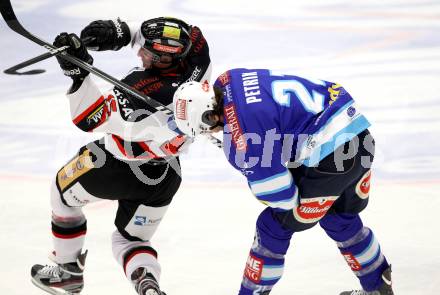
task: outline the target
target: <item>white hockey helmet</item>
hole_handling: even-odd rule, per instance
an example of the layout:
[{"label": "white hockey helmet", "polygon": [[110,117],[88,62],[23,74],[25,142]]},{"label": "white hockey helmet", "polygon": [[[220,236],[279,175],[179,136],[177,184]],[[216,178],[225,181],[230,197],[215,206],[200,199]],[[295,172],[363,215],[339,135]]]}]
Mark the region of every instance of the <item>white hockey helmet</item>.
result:
[{"label": "white hockey helmet", "polygon": [[175,121],[179,129],[184,133],[192,137],[194,137],[209,130],[216,123],[211,120],[209,115],[212,114],[215,97],[213,87],[206,82],[202,83],[193,81],[182,84],[176,91],[173,98],[173,104],[175,115]]}]

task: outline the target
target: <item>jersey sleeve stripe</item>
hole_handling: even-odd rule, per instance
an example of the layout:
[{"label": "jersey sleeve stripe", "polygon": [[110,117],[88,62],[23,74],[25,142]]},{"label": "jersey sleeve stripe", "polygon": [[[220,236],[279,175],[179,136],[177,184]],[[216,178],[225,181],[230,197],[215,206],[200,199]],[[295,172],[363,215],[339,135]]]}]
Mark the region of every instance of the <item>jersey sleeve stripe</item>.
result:
[{"label": "jersey sleeve stripe", "polygon": [[76,125],[80,123],[83,119],[91,114],[101,107],[103,107],[104,101],[104,96],[102,96],[84,111],[79,115],[73,119],[74,124]]},{"label": "jersey sleeve stripe", "polygon": [[[299,160],[304,161],[303,164],[310,167],[315,165],[326,156],[333,152],[338,146],[350,140],[358,134],[368,128],[370,124],[366,118],[356,109],[356,105],[353,100],[351,100],[334,114],[322,128],[311,136],[311,140],[306,141],[301,149]],[[313,149],[308,146],[308,142],[314,142]]]},{"label": "jersey sleeve stripe", "polygon": [[293,182],[293,178],[287,169],[285,172],[278,174],[272,176],[258,181],[249,182],[250,187],[255,196],[262,196],[279,192],[290,188]]},{"label": "jersey sleeve stripe", "polygon": [[275,194],[282,191],[289,189],[291,187],[291,183],[287,185],[271,191],[265,191],[261,193],[256,194],[254,194],[258,197],[270,195]]},{"label": "jersey sleeve stripe", "polygon": [[112,133],[112,138],[116,144],[119,150],[123,155],[127,157],[127,154],[123,146],[121,141],[122,141],[119,137],[113,134]]},{"label": "jersey sleeve stripe", "polygon": [[317,165],[320,160],[321,160],[333,152],[338,147],[353,139],[357,135],[366,129],[370,126],[370,124],[365,117],[362,115],[356,119],[352,122],[346,127],[335,134],[332,139],[328,141],[316,148],[313,152],[308,158],[304,160],[303,164],[309,167]]},{"label": "jersey sleeve stripe", "polygon": [[[121,153],[125,157],[129,159],[145,160],[158,159],[163,159],[156,154],[155,154],[147,144],[143,142],[130,142],[126,141],[122,138],[114,134],[110,135]],[[127,151],[126,146],[128,149]]]},{"label": "jersey sleeve stripe", "polygon": [[159,158],[150,148],[146,143],[142,142],[138,142],[139,146],[147,153],[150,158]]},{"label": "jersey sleeve stripe", "polygon": [[277,201],[267,200],[263,200],[259,199],[262,203],[272,208],[276,208],[284,210],[291,210],[298,206],[298,190],[295,190],[295,194],[292,197],[285,199]]}]

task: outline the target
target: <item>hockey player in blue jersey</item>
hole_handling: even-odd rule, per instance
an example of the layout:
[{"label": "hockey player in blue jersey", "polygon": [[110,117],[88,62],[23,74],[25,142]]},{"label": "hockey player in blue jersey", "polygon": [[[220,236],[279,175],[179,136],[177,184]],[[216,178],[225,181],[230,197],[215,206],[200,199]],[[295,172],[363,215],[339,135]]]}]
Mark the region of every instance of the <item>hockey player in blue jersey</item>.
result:
[{"label": "hockey player in blue jersey", "polygon": [[268,207],[257,218],[255,236],[246,265],[239,295],[269,294],[283,274],[284,260],[293,233],[309,229],[318,223],[330,238],[334,240],[341,253],[360,282],[363,290],[345,291],[340,295],[393,295],[391,283],[391,269],[371,229],[363,225],[359,213],[367,206],[369,194],[371,173],[370,168],[374,154],[374,141],[368,130],[369,123],[359,110],[349,93],[341,85],[321,80],[312,80],[294,76],[273,75],[269,70],[232,69],[218,77],[213,87],[196,82],[184,83],[176,92],[173,100],[177,125],[181,131],[191,136],[224,130],[224,151],[230,163],[246,177],[249,187],[257,199]]}]

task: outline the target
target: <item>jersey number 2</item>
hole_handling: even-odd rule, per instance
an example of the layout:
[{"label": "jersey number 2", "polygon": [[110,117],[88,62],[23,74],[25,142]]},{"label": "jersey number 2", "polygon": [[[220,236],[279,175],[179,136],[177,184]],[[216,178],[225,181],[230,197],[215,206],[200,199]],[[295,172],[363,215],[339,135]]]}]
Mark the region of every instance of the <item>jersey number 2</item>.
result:
[{"label": "jersey number 2", "polygon": [[291,96],[293,92],[303,106],[306,111],[310,112],[315,114],[321,112],[324,108],[324,95],[312,90],[312,93],[300,82],[296,80],[276,80],[272,82],[272,91],[273,99],[280,105],[289,107],[291,104]]}]

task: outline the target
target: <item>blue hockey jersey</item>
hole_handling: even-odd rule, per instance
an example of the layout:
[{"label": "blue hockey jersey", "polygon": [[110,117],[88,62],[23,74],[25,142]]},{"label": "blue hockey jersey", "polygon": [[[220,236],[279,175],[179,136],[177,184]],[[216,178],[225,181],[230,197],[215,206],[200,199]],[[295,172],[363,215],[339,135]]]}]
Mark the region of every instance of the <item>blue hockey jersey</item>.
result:
[{"label": "blue hockey jersey", "polygon": [[354,101],[341,85],[327,81],[306,79],[298,76],[282,75],[273,75],[268,69],[231,69],[217,78],[214,85],[222,89],[224,96],[224,151],[230,163],[247,177],[249,187],[259,201],[280,211],[291,210],[298,204],[299,193],[289,169],[302,165],[315,166],[338,147],[368,128],[370,124],[358,110]]}]

